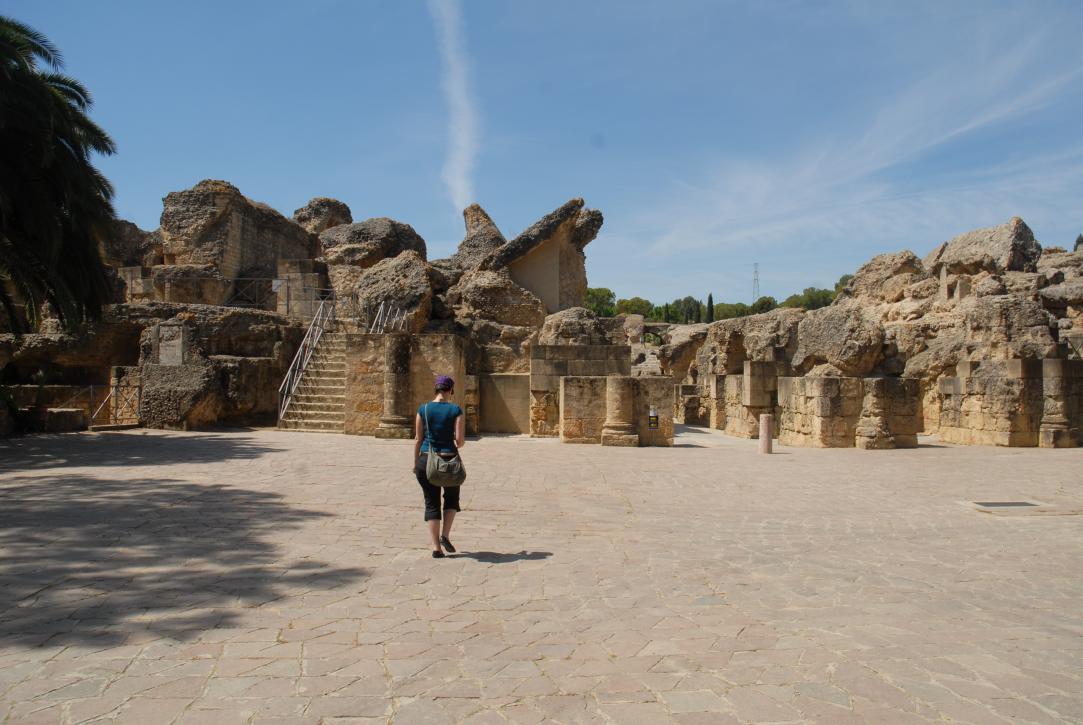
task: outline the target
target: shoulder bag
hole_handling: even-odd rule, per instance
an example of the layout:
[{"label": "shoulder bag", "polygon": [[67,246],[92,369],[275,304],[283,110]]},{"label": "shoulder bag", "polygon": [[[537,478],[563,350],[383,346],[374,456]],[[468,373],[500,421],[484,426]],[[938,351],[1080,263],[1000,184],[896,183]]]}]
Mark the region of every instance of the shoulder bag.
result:
[{"label": "shoulder bag", "polygon": [[429,444],[426,465],[426,476],[430,484],[442,487],[456,487],[461,485],[467,476],[460,454],[456,453],[453,458],[444,458],[435,451],[435,441],[432,435],[428,420],[428,403],[423,407],[426,433]]}]

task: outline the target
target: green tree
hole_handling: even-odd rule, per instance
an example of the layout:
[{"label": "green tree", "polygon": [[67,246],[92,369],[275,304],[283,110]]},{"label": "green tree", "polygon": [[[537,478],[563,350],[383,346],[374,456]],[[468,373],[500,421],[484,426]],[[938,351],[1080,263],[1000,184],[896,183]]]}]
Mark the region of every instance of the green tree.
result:
[{"label": "green tree", "polygon": [[706,321],[711,324],[714,320],[714,309],[713,292],[708,294],[706,309]]},{"label": "green tree", "polygon": [[1073,251],[1083,251],[1083,234],[1079,234],[1075,240],[1074,247]]},{"label": "green tree", "polygon": [[616,306],[617,314],[637,314],[647,316],[651,313],[653,306],[651,302],[645,299],[638,297],[633,297],[629,299],[621,299],[617,301]]},{"label": "green tree", "polygon": [[111,202],[113,187],[90,162],[94,153],[106,155],[116,152],[112,139],[86,115],[92,103],[90,94],[79,81],[62,73],[61,53],[44,35],[15,20],[0,15],[0,285],[0,304],[14,324],[19,324],[14,308],[16,295],[25,301],[27,318],[33,326],[39,321],[41,305],[48,302],[68,327],[97,316],[111,294],[98,246],[109,234],[115,217]]},{"label": "green tree", "polygon": [[836,284],[834,290],[836,298],[840,292],[847,287],[847,286],[854,276],[850,274],[843,274],[839,279]]},{"label": "green tree", "polygon": [[719,320],[741,317],[751,314],[750,307],[744,303],[719,303],[715,305],[715,318]]},{"label": "green tree", "polygon": [[782,302],[781,306],[792,308],[803,308],[807,310],[816,309],[830,305],[837,295],[833,290],[810,287],[805,289],[802,293],[791,295]]},{"label": "green tree", "polygon": [[778,306],[777,302],[774,297],[766,296],[762,296],[750,306],[751,314],[758,314],[770,311]]},{"label": "green tree", "polygon": [[588,288],[586,292],[585,307],[601,317],[612,317],[616,315],[615,296],[613,291],[607,288]]},{"label": "green tree", "polygon": [[667,322],[672,322],[672,315],[670,305],[669,303],[665,303],[663,309],[663,321],[669,323]]}]

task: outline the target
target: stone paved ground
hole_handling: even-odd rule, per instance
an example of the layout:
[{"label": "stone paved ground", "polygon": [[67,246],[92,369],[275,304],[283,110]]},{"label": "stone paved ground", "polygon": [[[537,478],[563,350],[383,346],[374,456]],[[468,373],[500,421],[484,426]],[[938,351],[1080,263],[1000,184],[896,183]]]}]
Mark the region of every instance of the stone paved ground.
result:
[{"label": "stone paved ground", "polygon": [[[0,720],[5,722],[258,723],[423,723],[1060,722],[1083,720],[1083,451],[935,447],[885,452],[785,449],[771,458],[755,455],[755,443],[689,431],[675,449],[606,449],[527,439],[489,439],[467,446],[470,475],[455,539],[462,554],[434,561],[425,549],[419,490],[408,472],[410,445],[356,437],[262,431],[209,434],[135,432],[24,438],[0,444]],[[964,506],[962,500],[1039,499],[1060,515],[989,515]]]}]

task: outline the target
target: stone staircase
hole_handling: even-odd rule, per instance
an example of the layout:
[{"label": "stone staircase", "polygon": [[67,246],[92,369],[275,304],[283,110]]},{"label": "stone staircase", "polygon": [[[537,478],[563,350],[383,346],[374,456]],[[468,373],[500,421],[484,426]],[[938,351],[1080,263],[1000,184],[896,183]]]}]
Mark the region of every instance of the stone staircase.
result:
[{"label": "stone staircase", "polygon": [[301,380],[279,425],[283,429],[306,431],[344,432],[346,371],[345,350],[345,333],[327,331],[321,335],[314,354],[302,374]]}]

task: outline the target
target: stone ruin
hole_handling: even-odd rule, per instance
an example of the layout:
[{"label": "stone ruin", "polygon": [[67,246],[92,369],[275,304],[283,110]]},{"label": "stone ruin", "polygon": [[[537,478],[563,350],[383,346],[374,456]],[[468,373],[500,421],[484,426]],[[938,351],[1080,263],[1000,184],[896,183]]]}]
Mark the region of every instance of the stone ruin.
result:
[{"label": "stone ruin", "polygon": [[678,418],[687,423],[707,425],[737,436],[758,437],[758,415],[768,412],[776,417],[778,438],[783,444],[828,447],[888,448],[917,446],[917,433],[936,434],[946,443],[1062,447],[1078,445],[1083,413],[1083,329],[1083,253],[1043,250],[1021,218],[1014,218],[1002,226],[972,231],[945,242],[922,260],[909,251],[877,256],[861,267],[831,306],[811,311],[788,309],[700,326],[681,337],[672,334],[663,349],[671,373],[683,379],[678,398]]},{"label": "stone ruin", "polygon": [[[49,409],[56,428],[107,424],[189,429],[220,425],[259,424],[395,438],[412,437],[413,410],[431,394],[432,377],[443,372],[457,378],[470,433],[518,434],[605,445],[672,445],[675,423],[706,426],[740,437],[758,438],[760,414],[773,414],[778,440],[787,445],[875,448],[914,447],[921,432],[951,443],[1058,447],[1078,445],[1083,408],[1083,251],[1043,250],[1022,220],[960,235],[921,259],[910,252],[880,255],[863,266],[831,306],[811,311],[788,309],[707,324],[670,325],[632,315],[601,319],[582,307],[587,286],[584,250],[602,228],[602,214],[573,198],[509,241],[478,204],[464,209],[465,237],[452,257],[429,261],[425,241],[410,225],[385,217],[354,222],[350,208],[335,199],[315,198],[289,219],[219,180],[165,196],[160,228],[149,233],[121,221],[101,252],[113,273],[115,300],[101,320],[71,334],[47,321],[36,334],[0,334],[0,381],[18,409]],[[311,321],[333,307],[333,321],[316,324]],[[296,386],[279,393],[289,370]],[[0,406],[0,430],[12,427]],[[46,371],[50,380],[31,382],[37,371]],[[292,364],[312,354],[303,372]]]}]

